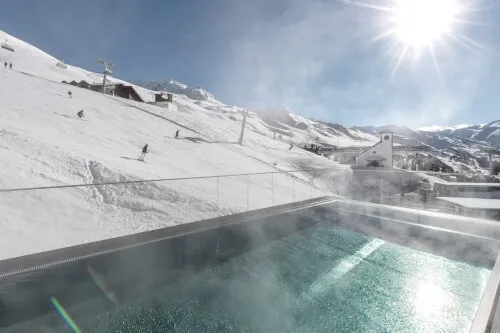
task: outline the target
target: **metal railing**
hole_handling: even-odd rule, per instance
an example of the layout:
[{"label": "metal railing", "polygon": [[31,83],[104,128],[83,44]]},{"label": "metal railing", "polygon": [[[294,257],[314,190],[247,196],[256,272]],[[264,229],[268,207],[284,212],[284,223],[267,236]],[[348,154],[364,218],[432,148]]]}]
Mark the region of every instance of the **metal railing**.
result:
[{"label": "metal railing", "polygon": [[2,217],[0,221],[0,260],[11,257],[53,249],[195,221],[321,197],[331,194],[314,183],[316,179],[337,168],[304,169],[250,173],[215,175],[191,177],[155,179],[123,179],[121,175],[110,175],[103,171],[96,179],[114,179],[113,181],[9,188],[0,189],[0,213]]},{"label": "metal railing", "polygon": [[0,193],[5,192],[31,191],[36,190],[58,189],[65,188],[88,187],[94,186],[113,185],[143,183],[148,183],[172,181],[192,180],[201,179],[219,178],[243,176],[267,175],[276,174],[289,174],[293,176],[294,173],[305,172],[313,172],[333,170],[340,170],[337,168],[312,168],[308,169],[300,169],[265,172],[250,173],[230,174],[203,176],[185,177],[152,179],[140,180],[117,181],[93,183],[86,183],[62,185],[45,186],[10,188],[0,188]]}]

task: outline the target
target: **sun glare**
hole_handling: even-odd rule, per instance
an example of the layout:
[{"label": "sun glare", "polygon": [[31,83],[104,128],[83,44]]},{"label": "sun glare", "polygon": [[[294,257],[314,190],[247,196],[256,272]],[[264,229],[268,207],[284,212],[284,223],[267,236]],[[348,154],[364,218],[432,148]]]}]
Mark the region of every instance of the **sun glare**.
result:
[{"label": "sun glare", "polygon": [[392,20],[394,24],[394,32],[397,39],[409,47],[418,48],[429,45],[438,40],[443,36],[452,32],[453,24],[458,13],[458,3],[454,0],[398,0],[395,2]]},{"label": "sun glare", "polygon": [[443,58],[436,54],[445,48],[453,47],[453,43],[474,51],[487,49],[484,46],[463,34],[463,25],[468,24],[478,24],[465,17],[474,12],[478,12],[479,7],[474,0],[348,0],[350,4],[376,11],[380,14],[373,16],[376,25],[373,30],[377,33],[373,37],[373,41],[385,40],[389,42],[387,49],[388,54],[394,61],[392,72],[393,77],[404,60],[420,60],[425,55],[429,55],[440,79],[443,80],[440,70],[438,58]]}]

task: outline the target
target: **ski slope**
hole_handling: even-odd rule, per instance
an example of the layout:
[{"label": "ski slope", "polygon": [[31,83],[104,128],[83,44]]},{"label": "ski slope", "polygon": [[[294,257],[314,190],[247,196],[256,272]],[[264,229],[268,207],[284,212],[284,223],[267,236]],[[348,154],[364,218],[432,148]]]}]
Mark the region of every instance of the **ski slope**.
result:
[{"label": "ski slope", "polygon": [[[0,189],[12,188],[88,184],[135,180],[192,177],[231,174],[267,172],[303,167],[312,168],[325,167],[337,169],[331,172],[340,177],[345,175],[347,167],[297,148],[290,150],[288,141],[274,140],[272,131],[252,112],[248,118],[243,146],[236,145],[241,129],[242,109],[224,104],[214,99],[203,101],[191,99],[182,94],[174,96],[174,103],[153,105],[101,94],[61,83],[62,80],[99,80],[100,75],[69,65],[67,70],[60,69],[55,58],[28,44],[9,36],[8,41],[15,49],[14,53],[1,52],[0,61],[13,62],[14,70],[2,68],[0,74]],[[293,177],[285,174],[142,183],[0,193],[0,259],[124,235],[207,218],[325,195],[332,186],[323,178],[297,172]],[[146,142],[150,151],[144,163],[136,160]],[[75,113],[83,109],[86,117],[80,120]],[[180,130],[180,139],[173,139],[176,130]],[[67,90],[73,91],[72,98],[68,97]]]}]

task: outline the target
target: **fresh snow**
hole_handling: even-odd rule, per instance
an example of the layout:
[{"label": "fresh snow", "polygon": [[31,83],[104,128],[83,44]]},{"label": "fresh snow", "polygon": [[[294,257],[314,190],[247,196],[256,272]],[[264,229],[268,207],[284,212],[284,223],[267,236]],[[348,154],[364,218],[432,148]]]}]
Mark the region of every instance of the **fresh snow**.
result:
[{"label": "fresh snow", "polygon": [[[59,60],[33,46],[0,31],[0,40],[7,39],[16,52],[0,51],[0,62],[12,62],[14,70],[0,68],[0,160],[0,189],[152,179],[178,178],[275,171],[308,168],[333,168],[325,173],[298,172],[291,176],[287,174],[228,177],[130,184],[0,193],[0,211],[2,215],[0,241],[0,259],[169,226],[242,211],[256,209],[334,193],[341,194],[348,190],[349,166],[342,165],[295,147],[312,143],[339,146],[369,146],[378,141],[378,135],[357,128],[347,129],[339,125],[323,123],[305,118],[284,107],[249,111],[243,146],[237,144],[245,109],[225,104],[206,91],[171,81],[155,88],[174,92],[173,103],[148,104],[106,95],[60,83],[66,81],[102,82],[102,75],[66,63],[67,69],[56,67]],[[154,102],[154,91],[135,85],[136,89],[147,102]],[[146,142],[150,150],[145,162],[136,161]],[[76,113],[83,108],[86,119],[78,119]],[[110,76],[109,81],[129,83]],[[173,138],[176,130],[180,130],[180,139]],[[414,130],[410,135],[422,135]],[[453,145],[459,139],[449,139]],[[68,98],[69,89],[74,94]]]},{"label": "fresh snow", "polygon": [[444,126],[434,125],[421,127],[417,129],[418,131],[431,132],[439,132],[447,130],[454,130],[461,129],[473,126],[474,125],[463,124],[459,124],[461,125],[449,126]]},{"label": "fresh snow", "polygon": [[[2,215],[0,241],[0,259],[22,255],[229,214],[331,194],[330,190],[341,191],[342,187],[331,179],[344,179],[349,173],[349,168],[298,148],[289,150],[289,143],[306,139],[306,131],[296,131],[292,137],[274,140],[272,131],[255,113],[249,113],[243,146],[235,144],[239,137],[243,114],[241,108],[226,105],[214,99],[194,100],[184,95],[174,95],[174,103],[148,104],[106,95],[64,84],[59,81],[84,80],[98,82],[102,76],[68,64],[66,70],[56,67],[57,59],[30,45],[0,32],[0,39],[7,38],[15,49],[14,53],[1,52],[0,61],[13,62],[14,70],[0,68],[0,160],[0,189],[167,178],[177,178],[245,173],[270,172],[300,168],[333,168],[326,178],[318,173],[296,173],[292,177],[287,174],[228,177],[148,183],[142,183],[0,193],[0,211]],[[150,150],[145,163],[136,160],[146,142]],[[85,113],[84,122],[76,114],[82,108]],[[174,139],[174,132],[180,129],[180,139]],[[143,88],[143,94],[153,94]],[[67,94],[68,90],[73,92],[71,99]]]},{"label": "fresh snow", "polygon": [[171,81],[156,82],[154,81],[139,81],[135,82],[137,85],[156,91],[168,92],[177,94],[181,94],[193,100],[206,101],[213,101],[217,103],[214,96],[208,92],[198,87],[190,87],[182,83],[173,80]]}]

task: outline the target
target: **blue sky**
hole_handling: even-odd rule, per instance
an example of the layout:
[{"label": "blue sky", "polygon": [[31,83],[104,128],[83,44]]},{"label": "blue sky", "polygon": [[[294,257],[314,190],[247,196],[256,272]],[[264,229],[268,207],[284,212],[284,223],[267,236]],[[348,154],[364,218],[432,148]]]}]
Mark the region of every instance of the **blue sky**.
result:
[{"label": "blue sky", "polygon": [[[116,76],[126,80],[160,80],[175,79],[189,85],[200,86],[211,92],[221,101],[251,108],[286,106],[306,116],[348,125],[386,124],[391,123],[417,127],[425,125],[449,125],[465,123],[483,123],[500,118],[498,95],[500,82],[499,41],[499,8],[484,0],[477,6],[480,10],[467,13],[465,18],[478,24],[456,24],[456,30],[481,44],[465,46],[451,38],[434,46],[439,74],[428,52],[417,58],[404,59],[396,72],[393,71],[401,48],[389,38],[373,41],[385,28],[381,22],[388,19],[387,14],[353,4],[350,0],[192,0],[178,1],[156,0],[96,0],[76,1],[54,0],[3,1],[0,13],[0,29],[26,41],[71,64],[95,71],[101,70],[95,61],[100,55],[117,63]],[[385,2],[372,0],[379,5]]]}]

